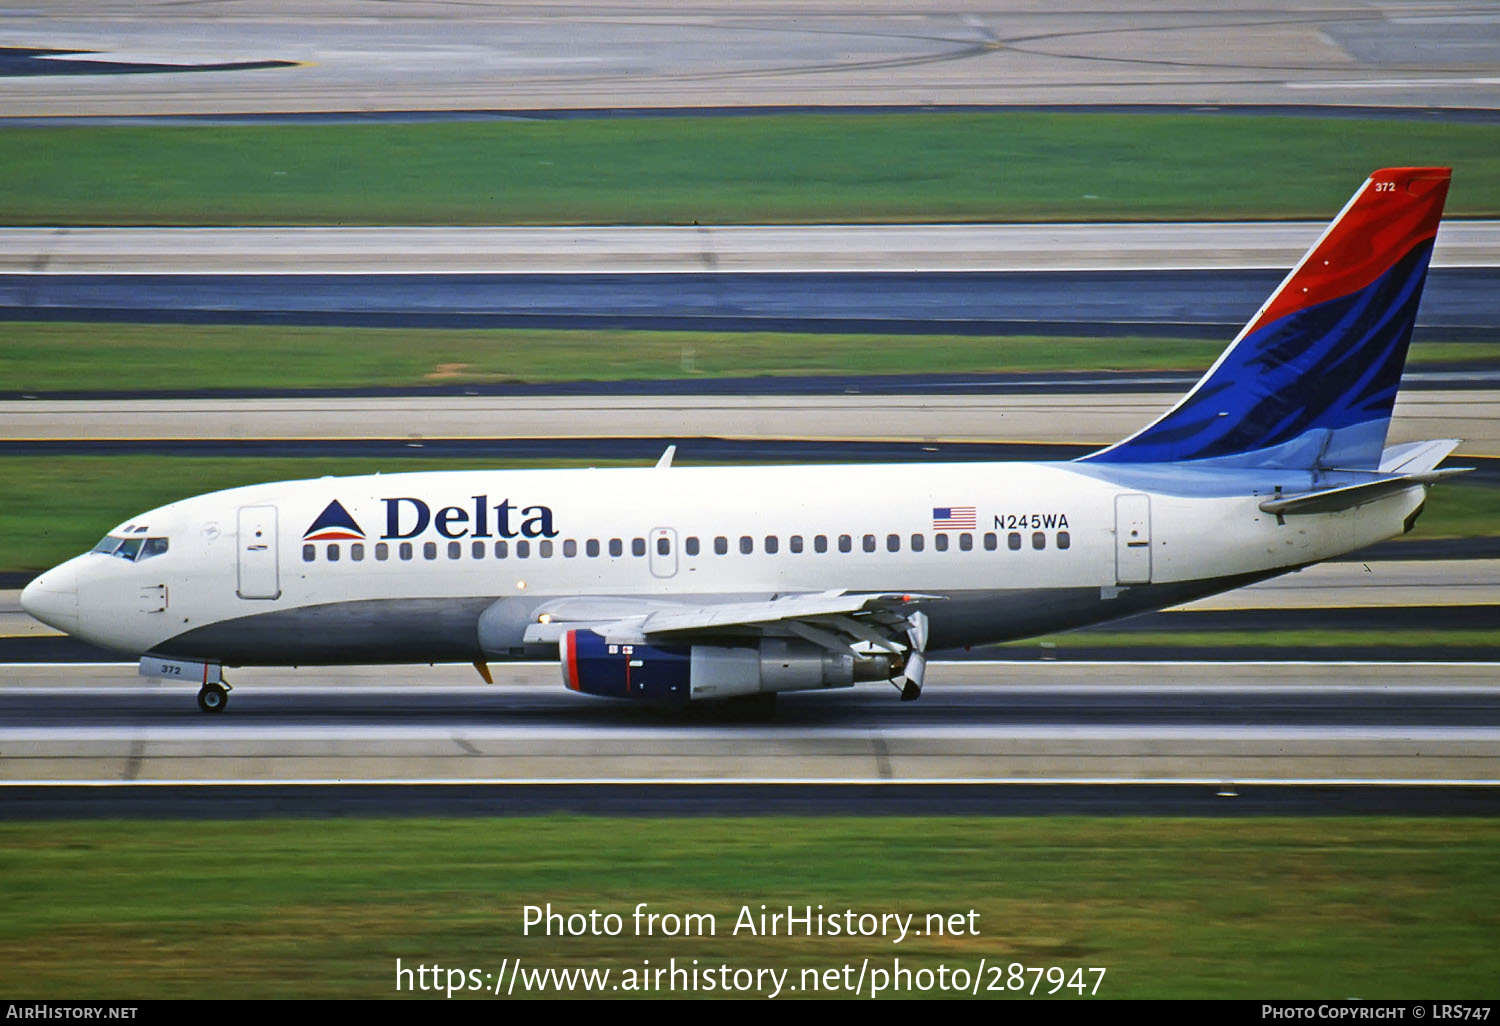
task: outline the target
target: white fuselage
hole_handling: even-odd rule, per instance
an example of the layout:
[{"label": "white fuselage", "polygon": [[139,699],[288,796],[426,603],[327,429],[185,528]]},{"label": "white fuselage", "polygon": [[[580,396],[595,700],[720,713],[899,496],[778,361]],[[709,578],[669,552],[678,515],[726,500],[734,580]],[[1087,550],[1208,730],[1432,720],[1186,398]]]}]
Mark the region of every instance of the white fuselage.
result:
[{"label": "white fuselage", "polygon": [[[945,597],[928,605],[934,648],[995,642],[1162,607],[1346,552],[1397,534],[1425,497],[1420,485],[1345,512],[1281,518],[1257,508],[1278,486],[1289,492],[1310,487],[1307,471],[1163,472],[1160,468],[1001,463],[430,472],[292,481],[227,490],[177,502],[142,515],[120,529],[169,540],[166,552],[137,562],[102,554],[84,555],[44,575],[30,595],[52,594],[65,630],[93,643],[137,654],[153,652],[233,664],[417,661],[521,657],[521,631],[550,600],[585,597],[653,598],[667,602],[844,590],[917,593]],[[330,532],[311,529],[336,501],[351,522]],[[69,589],[76,591],[76,623],[67,623]]]}]

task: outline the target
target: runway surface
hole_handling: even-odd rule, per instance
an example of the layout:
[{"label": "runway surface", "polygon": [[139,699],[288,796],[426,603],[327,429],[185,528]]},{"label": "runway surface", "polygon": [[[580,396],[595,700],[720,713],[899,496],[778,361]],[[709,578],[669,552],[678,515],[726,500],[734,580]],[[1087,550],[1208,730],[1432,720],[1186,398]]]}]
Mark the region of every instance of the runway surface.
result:
[{"label": "runway surface", "polygon": [[[840,103],[1294,103],[1359,102],[1409,106],[1494,107],[1498,95],[1494,55],[1500,20],[1489,6],[1458,2],[1424,4],[1417,14],[1402,4],[1283,0],[1272,6],[1185,9],[1165,0],[1138,0],[1123,6],[1086,0],[1069,3],[877,0],[835,6],[672,0],[602,0],[585,6],[531,2],[439,4],[400,0],[374,5],[347,0],[310,6],[281,0],[246,0],[231,6],[109,0],[57,0],[10,13],[0,30],[0,45],[94,51],[70,55],[14,54],[0,86],[0,105],[13,115],[359,110]],[[70,60],[76,73],[112,61],[113,74],[66,74]],[[242,70],[187,70],[246,64]],[[162,64],[182,66],[184,73],[161,72]]]},{"label": "runway surface", "polygon": [[[758,273],[506,275],[0,275],[0,314],[3,318],[206,323],[250,323],[452,328],[513,327],[608,329],[1079,335],[1181,333],[1230,339],[1280,283],[1286,271],[1221,271],[966,272],[962,273]],[[1500,335],[1500,312],[1495,303],[1500,269],[1451,267],[1430,273],[1417,323],[1424,337],[1437,341],[1493,340]]]},{"label": "runway surface", "polygon": [[1153,783],[693,784],[629,783],[574,784],[393,784],[79,785],[0,786],[0,820],[161,818],[193,820],[351,816],[418,817],[580,815],[621,816],[981,816],[1114,815],[1194,817],[1395,815],[1406,816],[1493,816],[1500,812],[1500,787],[1484,784],[1431,784]]},{"label": "runway surface", "polygon": [[468,666],[235,671],[229,709],[213,717],[198,712],[191,687],[155,686],[135,676],[133,666],[0,666],[0,773],[6,781],[555,781],[647,780],[676,782],[1109,780],[1489,780],[1500,777],[1500,697],[1494,664],[1406,663],[1280,664],[1128,664],[938,663],[921,701],[904,704],[885,686],[783,695],[770,722],[742,724],[711,711],[667,712],[570,694],[551,663],[496,667],[497,685],[486,688]]},{"label": "runway surface", "polygon": [[[942,442],[979,441],[1104,445],[1131,434],[1171,407],[1177,397],[1159,392],[1107,394],[1040,394],[962,395],[534,396],[414,396],[224,399],[0,400],[0,437],[12,440],[262,441],[392,439],[417,447],[426,439],[681,439],[685,458],[692,438],[829,440],[845,442],[898,441],[940,446]],[[1459,454],[1500,455],[1500,390],[1406,391],[1398,397],[1388,443],[1435,438],[1462,438]]]}]

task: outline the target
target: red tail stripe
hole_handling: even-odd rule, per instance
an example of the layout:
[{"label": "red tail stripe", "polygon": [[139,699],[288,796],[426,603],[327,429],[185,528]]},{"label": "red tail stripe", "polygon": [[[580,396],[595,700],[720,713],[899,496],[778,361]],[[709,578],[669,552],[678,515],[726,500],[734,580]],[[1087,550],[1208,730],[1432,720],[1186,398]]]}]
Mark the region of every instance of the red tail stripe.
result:
[{"label": "red tail stripe", "polygon": [[1452,174],[1448,168],[1395,168],[1376,171],[1351,205],[1244,334],[1250,333],[1302,309],[1351,294],[1373,282],[1420,243],[1435,238]]}]

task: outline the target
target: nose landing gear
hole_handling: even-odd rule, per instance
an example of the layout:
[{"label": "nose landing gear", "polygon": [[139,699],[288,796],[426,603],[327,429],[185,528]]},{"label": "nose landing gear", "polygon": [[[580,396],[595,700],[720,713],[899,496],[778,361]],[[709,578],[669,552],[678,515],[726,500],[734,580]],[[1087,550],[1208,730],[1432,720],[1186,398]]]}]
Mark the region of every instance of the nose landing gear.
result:
[{"label": "nose landing gear", "polygon": [[222,677],[221,664],[173,659],[148,655],[141,658],[138,671],[143,677],[157,677],[180,682],[198,679],[203,682],[197,697],[198,707],[205,713],[220,713],[226,707],[231,686]]},{"label": "nose landing gear", "polygon": [[204,683],[197,696],[197,702],[200,710],[206,713],[218,713],[223,711],[227,704],[230,687],[226,682]]}]

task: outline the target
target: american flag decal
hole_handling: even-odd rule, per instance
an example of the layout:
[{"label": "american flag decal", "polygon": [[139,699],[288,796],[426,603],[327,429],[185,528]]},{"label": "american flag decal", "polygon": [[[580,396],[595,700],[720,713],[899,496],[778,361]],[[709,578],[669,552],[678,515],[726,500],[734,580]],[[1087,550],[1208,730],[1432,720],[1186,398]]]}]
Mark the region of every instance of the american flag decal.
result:
[{"label": "american flag decal", "polygon": [[933,530],[972,530],[977,528],[977,508],[970,506],[933,507]]}]

